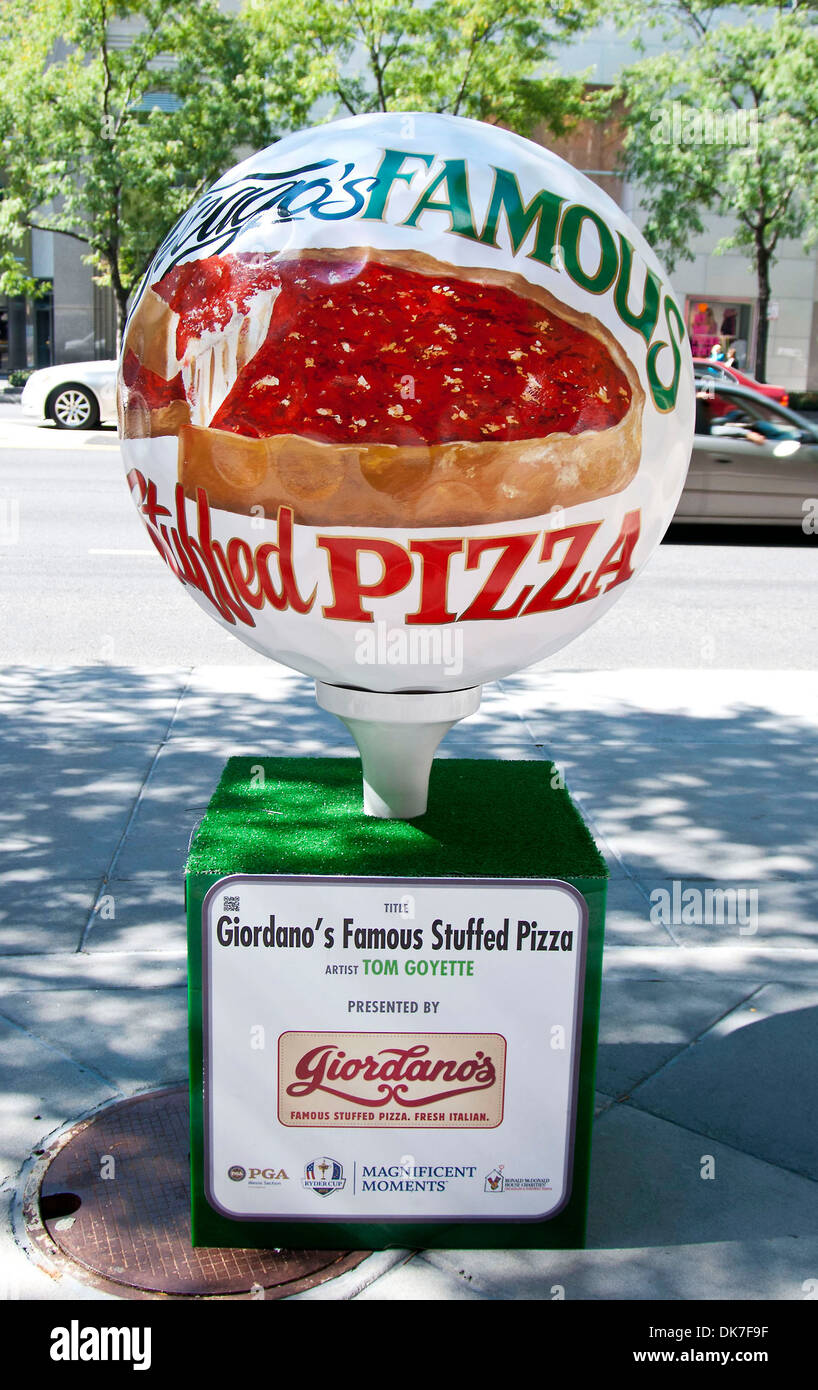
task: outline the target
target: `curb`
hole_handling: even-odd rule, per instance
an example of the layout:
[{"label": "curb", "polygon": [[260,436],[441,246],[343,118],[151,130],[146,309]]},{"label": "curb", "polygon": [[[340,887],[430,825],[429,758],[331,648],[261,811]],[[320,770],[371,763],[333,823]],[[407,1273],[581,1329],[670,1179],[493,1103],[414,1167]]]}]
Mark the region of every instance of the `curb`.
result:
[{"label": "curb", "polygon": [[351,1301],[379,1279],[400,1265],[407,1263],[419,1252],[414,1249],[389,1249],[375,1252],[358,1266],[312,1289],[281,1300],[283,1302],[308,1301]]}]

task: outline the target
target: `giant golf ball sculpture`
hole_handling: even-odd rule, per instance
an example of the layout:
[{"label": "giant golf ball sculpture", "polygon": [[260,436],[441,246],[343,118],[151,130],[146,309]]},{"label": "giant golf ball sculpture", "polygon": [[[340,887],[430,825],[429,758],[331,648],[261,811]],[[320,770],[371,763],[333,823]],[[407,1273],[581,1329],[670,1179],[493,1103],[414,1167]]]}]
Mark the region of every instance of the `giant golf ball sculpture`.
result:
[{"label": "giant golf ball sculpture", "polygon": [[345,721],[363,754],[365,808],[371,815],[412,817],[425,811],[431,756],[448,727],[478,707],[481,686],[553,654],[602,615],[626,589],[659,542],[674,512],[688,465],[694,418],[693,371],[681,314],[654,254],[618,206],[565,162],[534,143],[483,123],[422,113],[354,117],[290,136],[224,175],[184,216],[158,250],[136,298],[124,336],[119,375],[120,432],[132,495],[155,548],[202,608],[256,650],[315,678],[319,703]]}]

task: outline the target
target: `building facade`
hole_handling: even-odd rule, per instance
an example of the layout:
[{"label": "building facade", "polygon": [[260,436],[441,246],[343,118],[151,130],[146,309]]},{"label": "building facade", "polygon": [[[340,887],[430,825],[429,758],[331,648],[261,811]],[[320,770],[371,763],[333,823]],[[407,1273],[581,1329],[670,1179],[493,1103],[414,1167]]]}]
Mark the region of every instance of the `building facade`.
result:
[{"label": "building facade", "polygon": [[[692,260],[681,261],[669,277],[683,311],[695,356],[707,356],[717,341],[733,347],[737,366],[752,370],[758,329],[758,290],[756,277],[745,252],[716,253],[716,245],[734,230],[729,218],[704,217],[705,232],[691,240]],[[818,247],[807,253],[800,241],[782,240],[776,250],[776,262],[771,271],[771,299],[768,310],[767,381],[793,391],[818,390]],[[555,141],[543,133],[541,142],[567,158],[607,191],[640,228],[644,221],[639,208],[639,189],[612,175],[622,131],[614,129],[576,133],[566,141]],[[561,67],[570,72],[588,72],[593,84],[611,86],[623,67],[638,57],[631,44],[609,21],[586,35],[561,53]],[[643,35],[647,56],[662,50],[665,44],[655,33]],[[673,103],[669,101],[667,115],[672,127],[674,118]],[[740,9],[731,18],[741,21]]]},{"label": "building facade", "polygon": [[35,231],[30,234],[26,257],[27,267],[41,283],[43,293],[36,299],[0,295],[0,375],[16,369],[32,369],[59,363],[66,363],[114,358],[116,351],[116,327],[115,304],[111,291],[94,283],[90,267],[82,263],[86,249],[78,240],[54,233]]}]

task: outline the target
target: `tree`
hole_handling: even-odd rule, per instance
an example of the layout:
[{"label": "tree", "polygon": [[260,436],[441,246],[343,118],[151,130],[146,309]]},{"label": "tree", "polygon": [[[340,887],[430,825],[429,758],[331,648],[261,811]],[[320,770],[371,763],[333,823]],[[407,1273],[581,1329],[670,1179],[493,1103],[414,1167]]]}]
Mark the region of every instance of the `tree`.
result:
[{"label": "tree", "polygon": [[[220,14],[215,0],[35,0],[4,0],[0,8],[0,40],[4,40],[3,84],[0,93],[0,288],[9,294],[38,292],[20,259],[27,231],[37,228],[59,232],[86,244],[98,281],[113,288],[121,337],[128,299],[161,239],[195,197],[235,158],[238,145],[267,143],[273,135],[266,110],[245,75],[247,64],[245,33],[232,17]],[[112,33],[112,21],[125,22],[127,42]]]},{"label": "tree", "polygon": [[703,214],[709,210],[733,221],[733,231],[719,242],[715,250],[746,249],[757,278],[759,318],[755,359],[755,377],[765,381],[771,276],[780,239],[804,237],[808,245],[818,239],[818,209],[814,173],[818,160],[818,33],[815,9],[797,4],[780,11],[774,6],[755,5],[752,18],[738,25],[724,21],[721,4],[690,0],[672,0],[662,9],[651,6],[652,22],[660,21],[676,49],[641,59],[624,70],[608,99],[622,99],[626,103],[624,161],[626,174],[637,183],[641,205],[647,215],[646,238],[662,248],[671,268],[681,258],[693,259],[690,238],[703,231]]},{"label": "tree", "polygon": [[275,100],[292,73],[297,73],[300,87],[293,106],[304,122],[319,104],[323,115],[395,110],[443,112],[505,124],[526,135],[540,120],[560,134],[571,120],[589,113],[582,79],[560,75],[551,62],[553,48],[595,21],[600,0],[391,0],[250,0],[242,12],[252,35],[252,67],[259,87]]}]

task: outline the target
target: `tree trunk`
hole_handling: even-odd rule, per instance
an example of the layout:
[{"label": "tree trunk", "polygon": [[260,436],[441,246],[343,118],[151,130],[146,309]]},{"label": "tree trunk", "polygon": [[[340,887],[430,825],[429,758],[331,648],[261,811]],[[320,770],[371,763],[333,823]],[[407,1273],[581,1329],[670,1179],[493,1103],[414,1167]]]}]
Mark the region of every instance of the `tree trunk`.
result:
[{"label": "tree trunk", "polygon": [[761,382],[766,382],[766,364],[768,337],[768,317],[770,294],[770,254],[760,232],[756,236],[756,261],[758,292],[758,321],[756,341],[754,372],[756,379]]},{"label": "tree trunk", "polygon": [[119,356],[121,349],[127,315],[128,296],[127,292],[119,282],[114,289],[117,313],[117,329],[116,346],[117,356]]},{"label": "tree trunk", "polygon": [[108,272],[116,306],[117,325],[116,330],[116,352],[119,357],[123,340],[130,292],[128,288],[124,285],[120,273],[116,247],[108,245],[102,253],[102,259]]}]

